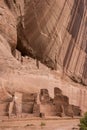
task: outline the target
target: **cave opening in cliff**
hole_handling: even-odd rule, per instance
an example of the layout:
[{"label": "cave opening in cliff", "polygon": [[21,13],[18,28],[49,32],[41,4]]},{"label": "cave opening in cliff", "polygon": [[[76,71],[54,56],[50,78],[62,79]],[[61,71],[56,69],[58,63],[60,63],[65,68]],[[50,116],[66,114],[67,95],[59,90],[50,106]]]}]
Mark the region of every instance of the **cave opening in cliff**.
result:
[{"label": "cave opening in cliff", "polygon": [[30,57],[35,58],[35,52],[34,51],[31,47],[30,45],[29,47],[29,42],[26,37],[23,25],[21,17],[19,23],[18,21],[17,30],[17,45],[16,49],[20,51],[22,55],[22,56],[26,56],[26,55]]}]

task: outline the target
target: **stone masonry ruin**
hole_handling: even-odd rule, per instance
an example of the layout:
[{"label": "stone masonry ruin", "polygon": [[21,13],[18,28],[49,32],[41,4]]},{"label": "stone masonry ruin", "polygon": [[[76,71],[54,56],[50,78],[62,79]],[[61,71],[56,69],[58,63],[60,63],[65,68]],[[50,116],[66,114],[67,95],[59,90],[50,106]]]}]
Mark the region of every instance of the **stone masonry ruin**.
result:
[{"label": "stone masonry ruin", "polygon": [[[60,89],[56,87],[54,89],[54,98],[51,98],[49,94],[49,91],[46,89],[41,89],[39,95],[36,93],[25,93],[15,92],[10,99],[9,99],[5,101],[0,102],[0,116],[7,116],[11,118],[12,117],[40,117],[53,116],[62,117],[67,116],[71,117],[76,116],[81,116],[81,111],[80,107],[72,105],[73,104],[69,104],[69,98],[67,96],[63,95],[61,89]],[[39,103],[38,101],[39,99]]]}]

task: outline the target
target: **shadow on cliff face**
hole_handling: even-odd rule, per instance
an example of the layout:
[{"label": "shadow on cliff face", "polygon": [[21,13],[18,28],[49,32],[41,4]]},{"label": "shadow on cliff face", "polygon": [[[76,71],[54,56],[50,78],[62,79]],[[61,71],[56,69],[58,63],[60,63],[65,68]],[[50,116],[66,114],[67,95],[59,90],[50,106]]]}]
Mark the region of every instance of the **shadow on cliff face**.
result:
[{"label": "shadow on cliff face", "polygon": [[[48,46],[52,40],[51,35],[51,37],[44,33],[38,28],[42,28],[38,26],[37,18],[35,16],[37,15],[35,11],[36,6],[35,4],[35,8],[33,2],[30,2],[28,6],[27,4],[27,10],[25,15],[24,16],[20,16],[20,18],[18,18],[17,33],[18,39],[17,44],[17,48],[20,52],[21,50],[22,55],[27,55],[31,57],[35,58],[39,60],[43,63],[49,67],[53,69],[54,67],[54,62],[56,61],[53,61],[51,57],[47,56],[49,55],[48,52],[44,58],[44,53],[48,47]],[[40,5],[45,3],[46,2],[47,5],[47,2],[45,1],[43,2],[40,1],[39,3]],[[34,2],[36,3],[38,2],[36,1]],[[49,50],[48,48],[47,53]],[[38,20],[39,22],[39,17]],[[54,31],[53,29],[52,32]],[[52,28],[54,28],[53,26]],[[52,50],[52,47],[51,48]]]},{"label": "shadow on cliff face", "polygon": [[17,33],[17,45],[16,49],[18,49],[24,57],[26,55],[31,57],[32,57],[32,58],[40,60],[40,61],[49,67],[53,69],[54,69],[54,63],[50,57],[47,57],[45,61],[43,56],[44,50],[45,47],[46,49],[45,42],[48,42],[44,40],[47,40],[45,39],[44,39],[42,35],[40,33],[39,40],[42,42],[40,43],[41,42],[37,43],[38,42],[34,43],[31,47],[31,42],[30,42],[28,37],[27,39],[26,33],[25,26],[24,28],[23,18],[21,17],[18,18]]},{"label": "shadow on cliff face", "polygon": [[[56,55],[57,59],[54,58],[56,54],[55,53],[55,49],[54,51],[56,45],[53,45],[57,42],[55,42],[58,37],[58,36],[54,35],[56,34],[56,28],[63,11],[66,5],[66,0],[65,2],[62,9],[61,10],[60,16],[57,16],[57,20],[56,20],[55,24],[51,25],[52,26],[52,30],[51,32],[49,25],[48,27],[49,33],[50,34],[42,33],[46,31],[43,29],[47,27],[43,27],[48,25],[46,25],[44,25],[44,23],[47,24],[47,22],[46,18],[42,18],[45,20],[42,20],[40,24],[40,18],[39,15],[40,15],[44,16],[42,12],[38,12],[37,8],[40,6],[35,5],[37,3],[37,0],[36,3],[33,2],[30,2],[29,5],[27,5],[26,13],[24,17],[24,26],[23,23],[23,17],[20,17],[20,21],[18,24],[17,29],[18,37],[17,48],[20,52],[21,50],[22,55],[26,55],[30,56],[34,58],[37,58],[42,62],[49,67],[53,69],[55,69],[55,64],[59,61],[59,57],[57,56]],[[63,63],[63,67],[66,67],[67,70],[73,53],[73,51],[75,47],[79,31],[81,23],[83,17],[84,9],[84,0],[75,0],[74,3],[73,7],[71,11],[71,19],[69,23],[68,31],[72,36],[72,38],[70,42],[66,53],[65,56]],[[39,2],[38,1],[39,5],[41,5],[45,3],[45,1],[43,2]],[[43,21],[43,25],[41,26],[42,21]],[[52,56],[49,54],[52,53]],[[34,8],[34,5],[36,6]],[[51,9],[52,11],[52,8]],[[51,16],[51,13],[50,14]],[[50,35],[50,38],[49,36]]]},{"label": "shadow on cliff face", "polygon": [[77,44],[76,41],[77,43],[77,38],[78,36],[81,23],[83,17],[84,9],[84,1],[82,0],[79,1],[81,2],[77,1],[74,1],[74,3],[73,7],[71,11],[71,15],[72,17],[67,28],[68,32],[72,35],[72,39],[71,39],[66,53],[63,64],[64,67],[67,66],[67,70],[72,56],[72,54],[74,49],[76,44]]},{"label": "shadow on cliff face", "polygon": [[[67,49],[65,57],[63,62],[63,66],[65,70],[66,71],[67,71],[69,67],[73,56],[73,51],[75,54],[74,50],[76,47],[77,45],[78,47],[78,38],[79,34],[81,37],[81,33],[79,32],[80,30],[83,17],[84,13],[84,0],[79,0],[79,1],[77,0],[73,2],[75,3],[74,4],[73,7],[71,11],[71,19],[68,25],[67,29],[70,35],[72,36],[70,41],[69,44],[68,48]],[[74,82],[79,83],[77,82],[84,84],[82,80],[83,79],[81,79],[78,77],[76,77],[75,72],[76,71],[74,67],[74,70],[69,73],[73,73],[71,74],[71,78]],[[84,67],[85,66],[86,66],[87,63],[86,63],[84,63]],[[83,47],[84,46],[83,44],[85,43],[82,43]],[[84,72],[82,73],[85,73],[85,69]]]},{"label": "shadow on cliff face", "polygon": [[[16,49],[18,49],[24,57],[24,55],[27,55],[33,58],[36,58],[36,53],[30,46],[29,40],[27,40],[27,39],[24,28],[24,15],[23,17],[24,11],[23,13],[24,10],[22,8],[20,3],[22,2],[20,0],[18,4],[17,2],[19,1],[13,0],[4,0],[5,3],[9,9],[10,11],[11,9],[11,13],[12,12],[14,16],[17,21],[17,44]],[[14,51],[13,49],[12,53],[14,54],[15,49]]]},{"label": "shadow on cliff face", "polygon": [[4,0],[4,1],[9,8],[10,10],[12,6],[13,1],[15,4],[15,0],[14,1],[10,0]]},{"label": "shadow on cliff face", "polygon": [[29,44],[30,44],[26,37],[25,32],[22,21],[22,19],[20,16],[19,21],[17,27],[17,47],[16,48],[20,51],[23,56],[27,55],[31,57],[35,58],[35,51],[31,48]]},{"label": "shadow on cliff face", "polygon": [[83,69],[82,80],[82,84],[86,86],[87,84],[87,56],[85,56],[85,61],[83,67]]},{"label": "shadow on cliff face", "polygon": [[[82,83],[85,85],[87,84],[87,80],[86,79],[87,79],[87,55],[85,56],[85,61],[83,65]],[[82,44],[83,46],[82,46],[83,48],[82,49],[84,49],[85,53],[87,54],[87,41],[85,37],[86,37],[87,34],[87,22],[85,23],[84,34],[83,34],[83,40],[82,40]],[[86,20],[87,21],[87,20]]]}]

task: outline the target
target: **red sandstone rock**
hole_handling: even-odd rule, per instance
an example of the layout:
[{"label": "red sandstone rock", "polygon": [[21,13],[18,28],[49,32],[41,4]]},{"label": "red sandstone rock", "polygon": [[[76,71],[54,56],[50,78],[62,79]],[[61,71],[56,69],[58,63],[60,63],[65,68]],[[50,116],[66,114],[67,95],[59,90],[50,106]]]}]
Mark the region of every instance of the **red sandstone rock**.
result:
[{"label": "red sandstone rock", "polygon": [[[11,95],[16,92],[22,93],[26,93],[31,94],[39,93],[40,89],[49,90],[44,95],[45,100],[44,100],[46,104],[42,106],[42,110],[48,110],[48,115],[57,115],[54,112],[55,108],[52,103],[53,99],[57,102],[60,101],[60,107],[58,103],[57,110],[61,110],[61,105],[63,104],[65,108],[65,114],[69,113],[72,114],[71,107],[76,115],[80,114],[79,113],[81,108],[83,114],[87,109],[87,100],[86,102],[87,95],[87,91],[85,85],[87,85],[87,79],[86,64],[87,60],[86,56],[87,50],[86,44],[87,38],[86,39],[87,27],[87,4],[86,0],[81,0],[71,1],[63,0],[60,2],[57,0],[50,0],[48,3],[46,0],[42,1],[34,0],[30,1],[18,0],[0,0],[0,98],[2,103],[0,103],[0,115],[5,115],[5,111],[7,113],[8,104],[8,100],[11,100]],[[23,111],[26,112],[33,110],[34,100],[34,95],[33,97],[29,96],[29,99],[33,101],[27,103],[23,105]],[[45,65],[51,68],[57,71],[50,71]],[[53,89],[56,87],[60,89],[59,93]],[[37,104],[35,108],[39,108]],[[69,106],[71,103],[73,107]],[[16,51],[17,48],[20,51]],[[28,57],[24,57],[26,54]],[[37,64],[37,59],[38,61],[38,67]],[[29,57],[33,57],[33,59]]]}]

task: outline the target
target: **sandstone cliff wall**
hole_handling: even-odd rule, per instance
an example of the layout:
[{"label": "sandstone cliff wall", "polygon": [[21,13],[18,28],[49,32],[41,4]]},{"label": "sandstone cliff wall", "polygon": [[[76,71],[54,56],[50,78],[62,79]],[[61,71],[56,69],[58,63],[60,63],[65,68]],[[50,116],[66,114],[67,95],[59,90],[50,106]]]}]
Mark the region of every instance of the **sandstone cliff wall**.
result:
[{"label": "sandstone cliff wall", "polygon": [[87,10],[86,1],[84,0],[71,0],[73,1],[67,0],[62,0],[61,2],[57,0],[51,1],[43,1],[39,0],[41,1],[31,1],[27,3],[27,7],[25,3],[25,16],[24,14],[25,23],[24,21],[25,27],[24,29],[26,37],[29,42],[29,44],[33,49],[35,52],[37,58],[38,58],[44,63],[50,67],[55,69],[55,65],[57,62],[57,67],[61,67],[64,72],[69,75],[72,79],[74,79],[78,82],[80,82],[84,84],[86,84],[86,73],[85,69],[86,63],[86,47],[87,39],[86,41],[87,21]]},{"label": "sandstone cliff wall", "polygon": [[[62,90],[64,95],[68,96],[70,104],[80,107],[83,112],[85,112],[87,107],[87,101],[86,103],[87,94],[87,90],[86,86],[87,84],[86,68],[87,64],[86,58],[87,50],[87,39],[86,35],[87,31],[87,4],[86,0],[60,0],[62,1],[56,0],[48,0],[50,1],[44,0],[45,1],[39,0],[32,0],[34,1],[26,0],[0,0],[0,86],[1,88],[0,93],[1,101],[4,101],[10,98],[15,91],[20,92],[25,92],[32,93],[39,92],[40,89],[47,88],[51,97],[54,97],[54,87],[58,87]],[[25,55],[30,56],[27,58],[22,58],[21,53],[24,57]],[[57,70],[55,71],[49,70],[51,68]],[[28,58],[31,56],[36,59]],[[46,64],[50,68],[45,67]],[[17,48],[20,52],[16,51]],[[38,65],[38,60],[39,62],[39,68]],[[45,65],[41,64],[44,63]],[[68,80],[67,75],[69,78]]]}]

